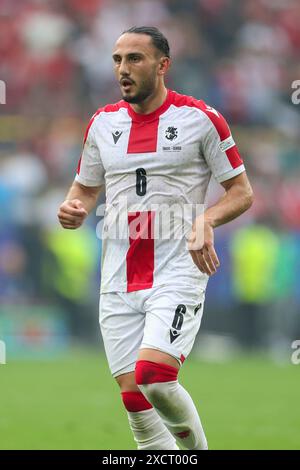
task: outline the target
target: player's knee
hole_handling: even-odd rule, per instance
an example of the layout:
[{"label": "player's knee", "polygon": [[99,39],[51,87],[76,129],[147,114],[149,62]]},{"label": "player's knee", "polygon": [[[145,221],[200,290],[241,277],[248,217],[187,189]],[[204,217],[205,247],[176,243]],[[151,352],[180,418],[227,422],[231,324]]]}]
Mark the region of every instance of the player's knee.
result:
[{"label": "player's knee", "polygon": [[169,402],[171,398],[170,392],[170,388],[167,384],[177,382],[178,370],[171,366],[165,364],[150,362],[152,361],[138,361],[136,365],[135,374],[136,382],[142,392],[153,406],[160,407]]},{"label": "player's knee", "polygon": [[130,372],[118,376],[117,375],[116,380],[121,390],[121,392],[130,391],[134,392],[138,392],[139,390],[138,386],[136,384],[135,378],[135,374],[134,372]]},{"label": "player's knee", "polygon": [[157,383],[153,384],[144,384],[139,386],[140,390],[147,399],[154,407],[158,409],[162,408],[166,408],[170,400],[170,397],[165,387],[163,387],[161,383]]},{"label": "player's knee", "polygon": [[121,391],[121,395],[124,406],[128,412],[138,412],[147,410],[153,407],[146,399],[137,385],[135,381],[135,372],[130,372],[116,377],[116,380],[120,387]]}]

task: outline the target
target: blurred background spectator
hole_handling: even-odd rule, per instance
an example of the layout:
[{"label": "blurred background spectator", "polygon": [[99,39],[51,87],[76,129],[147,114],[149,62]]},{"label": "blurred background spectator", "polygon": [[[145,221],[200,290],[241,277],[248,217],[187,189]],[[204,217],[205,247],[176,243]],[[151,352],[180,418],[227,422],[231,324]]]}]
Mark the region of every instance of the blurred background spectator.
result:
[{"label": "blurred background spectator", "polygon": [[[34,334],[56,338],[70,335],[77,340],[98,340],[97,324],[101,242],[95,235],[95,227],[99,220],[95,215],[77,232],[65,232],[57,225],[56,212],[73,178],[81,151],[84,128],[98,106],[121,99],[113,76],[111,53],[113,44],[122,31],[134,25],[153,24],[161,29],[169,39],[174,62],[167,81],[168,88],[203,99],[223,113],[229,122],[244,159],[255,193],[255,203],[249,212],[232,223],[216,230],[216,242],[221,262],[220,271],[209,283],[203,329],[232,336],[242,345],[249,348],[267,348],[272,351],[290,346],[291,341],[300,337],[299,305],[300,243],[300,107],[291,103],[292,82],[300,78],[300,2],[296,0],[141,0],[0,0],[0,79],[6,83],[6,104],[0,104],[0,333],[18,337],[19,321],[11,322],[12,311],[22,311],[29,318],[37,304],[45,318],[57,319],[49,325],[39,318],[36,322],[41,328]],[[209,201],[213,202],[221,193],[221,188],[212,180]],[[21,335],[32,334],[32,329],[24,328]]]}]

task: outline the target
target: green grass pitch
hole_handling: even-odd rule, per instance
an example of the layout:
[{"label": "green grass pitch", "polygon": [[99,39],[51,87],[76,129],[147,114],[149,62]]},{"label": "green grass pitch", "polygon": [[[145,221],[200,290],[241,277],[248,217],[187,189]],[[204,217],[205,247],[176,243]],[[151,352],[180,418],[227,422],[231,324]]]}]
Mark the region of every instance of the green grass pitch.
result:
[{"label": "green grass pitch", "polygon": [[[101,353],[76,351],[53,361],[44,362],[30,361],[12,361],[0,366],[0,449],[135,449],[135,445],[127,424],[127,418],[121,402],[118,388],[111,377],[105,359]],[[254,357],[244,357],[221,364],[208,363],[189,358],[181,372],[181,382],[190,392],[199,411],[207,436],[210,449],[300,449],[299,367],[288,363],[284,366],[276,365],[266,359]]]}]

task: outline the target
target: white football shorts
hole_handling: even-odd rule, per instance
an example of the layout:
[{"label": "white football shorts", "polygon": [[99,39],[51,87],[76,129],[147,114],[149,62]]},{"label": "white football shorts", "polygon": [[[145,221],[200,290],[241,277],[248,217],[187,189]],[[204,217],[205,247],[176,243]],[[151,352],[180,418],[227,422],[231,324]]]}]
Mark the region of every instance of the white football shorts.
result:
[{"label": "white football shorts", "polygon": [[143,348],[152,348],[169,354],[178,360],[180,366],[189,354],[192,348],[201,323],[205,296],[205,290],[197,286],[176,286],[166,284],[148,289],[131,292],[100,293],[100,326],[106,354],[111,372],[114,377],[126,373],[134,371],[139,350]]}]

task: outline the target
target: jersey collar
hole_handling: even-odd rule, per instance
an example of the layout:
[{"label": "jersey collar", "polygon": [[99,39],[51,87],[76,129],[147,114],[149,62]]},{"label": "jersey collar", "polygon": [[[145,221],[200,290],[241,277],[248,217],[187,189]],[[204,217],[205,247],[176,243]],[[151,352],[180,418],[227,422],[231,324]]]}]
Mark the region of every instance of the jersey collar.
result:
[{"label": "jersey collar", "polygon": [[167,94],[166,98],[164,102],[161,106],[151,113],[147,114],[136,113],[130,105],[129,103],[126,103],[128,111],[128,113],[132,119],[133,121],[142,122],[148,122],[159,118],[159,116],[165,112],[169,107],[171,105],[172,99],[171,91],[167,88]]}]

